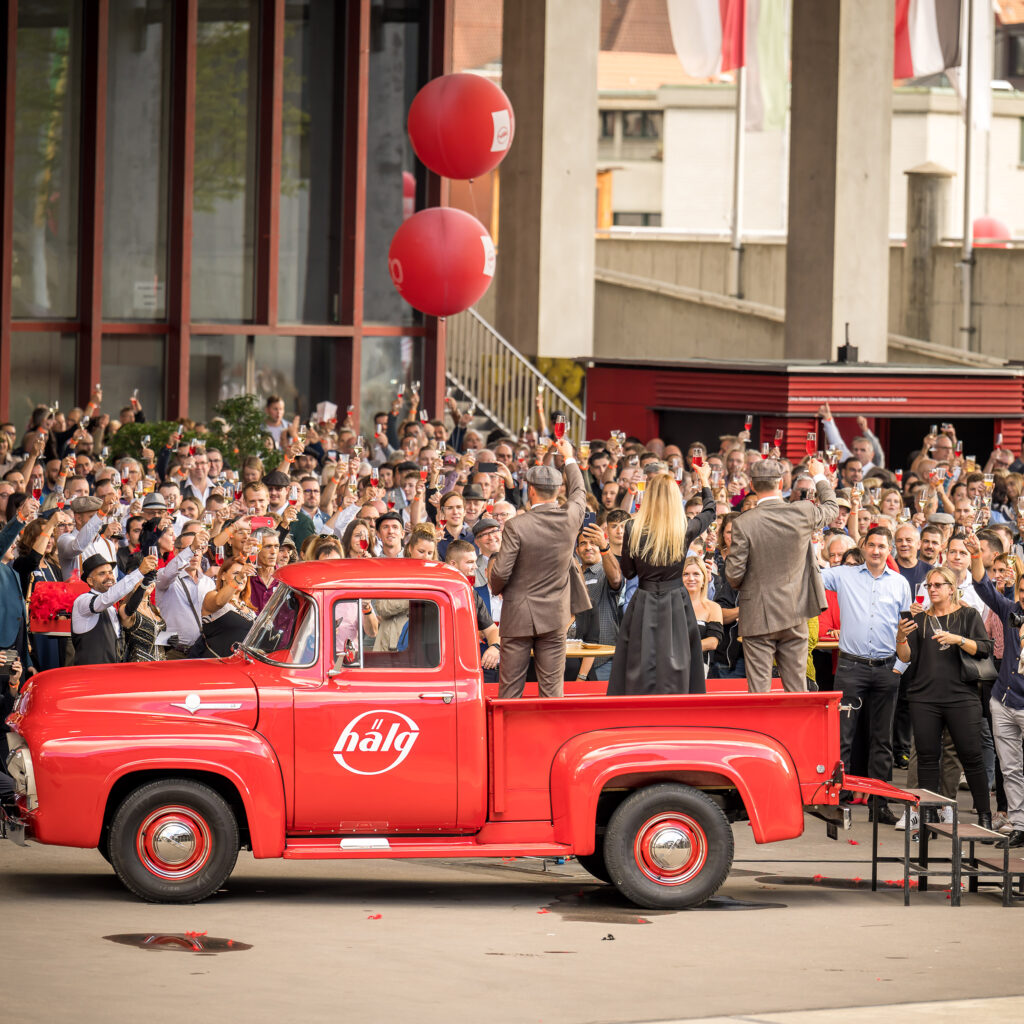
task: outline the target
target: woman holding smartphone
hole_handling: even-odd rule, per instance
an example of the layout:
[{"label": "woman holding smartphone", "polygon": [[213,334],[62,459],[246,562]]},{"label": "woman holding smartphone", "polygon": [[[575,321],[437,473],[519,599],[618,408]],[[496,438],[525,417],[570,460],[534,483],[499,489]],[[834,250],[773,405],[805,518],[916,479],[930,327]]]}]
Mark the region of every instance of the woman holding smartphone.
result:
[{"label": "woman holding smartphone", "polygon": [[[991,828],[991,811],[987,776],[983,760],[981,741],[981,713],[976,682],[963,680],[962,653],[980,660],[991,655],[993,646],[979,613],[973,608],[960,602],[956,577],[950,568],[943,566],[929,571],[924,584],[932,602],[928,610],[913,616],[902,616],[897,633],[897,658],[910,664],[904,678],[918,760],[918,779],[921,788],[937,791],[939,787],[943,727],[948,729],[964,770],[981,827]],[[933,808],[926,820],[937,820]]]}]

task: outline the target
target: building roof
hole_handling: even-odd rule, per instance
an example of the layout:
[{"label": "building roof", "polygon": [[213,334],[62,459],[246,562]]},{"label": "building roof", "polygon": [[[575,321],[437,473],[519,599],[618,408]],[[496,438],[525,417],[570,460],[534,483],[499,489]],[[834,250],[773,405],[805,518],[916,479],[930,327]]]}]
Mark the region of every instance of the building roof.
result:
[{"label": "building roof", "polygon": [[666,85],[689,85],[712,81],[714,79],[697,79],[688,75],[674,53],[665,54],[641,52],[603,51],[598,52],[598,92],[633,91],[652,91]]},{"label": "building roof", "polygon": [[452,44],[452,71],[459,72],[479,68],[501,61],[502,47],[503,0],[456,0],[454,8]]},{"label": "building roof", "polygon": [[1011,24],[1018,24],[1024,21],[1024,0],[996,0],[997,16],[1000,23],[1004,25]]},{"label": "building roof", "polygon": [[602,0],[601,11],[600,50],[605,51],[656,54],[674,54],[670,31],[666,0]]}]

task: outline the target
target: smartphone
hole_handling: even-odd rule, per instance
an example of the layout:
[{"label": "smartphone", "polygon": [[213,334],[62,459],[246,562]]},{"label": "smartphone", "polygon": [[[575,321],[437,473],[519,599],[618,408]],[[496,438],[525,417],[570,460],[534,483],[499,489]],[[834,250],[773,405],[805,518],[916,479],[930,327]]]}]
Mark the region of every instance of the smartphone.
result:
[{"label": "smartphone", "polygon": [[913,619],[912,613],[908,610],[902,610],[899,614],[899,618],[904,621]]},{"label": "smartphone", "polygon": [[252,516],[250,522],[251,529],[255,531],[256,530],[264,528],[272,528],[274,524],[273,519],[269,516]]},{"label": "smartphone", "polygon": [[494,462],[479,462],[476,467],[477,471],[481,473],[496,474],[498,471],[498,464]]},{"label": "smartphone", "polygon": [[581,529],[584,529],[589,526],[596,524],[596,513],[589,511],[585,514]]}]

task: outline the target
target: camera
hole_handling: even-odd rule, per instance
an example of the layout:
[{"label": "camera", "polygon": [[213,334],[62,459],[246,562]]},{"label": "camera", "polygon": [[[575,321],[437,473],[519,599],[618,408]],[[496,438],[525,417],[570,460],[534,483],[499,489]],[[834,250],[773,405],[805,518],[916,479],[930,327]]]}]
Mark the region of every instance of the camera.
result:
[{"label": "camera", "polygon": [[1009,616],[1009,621],[1014,628],[1019,630],[1024,624],[1024,612],[1018,611],[1012,611]]},{"label": "camera", "polygon": [[0,683],[6,684],[10,678],[13,664],[19,660],[20,656],[17,650],[11,649],[0,651]]}]

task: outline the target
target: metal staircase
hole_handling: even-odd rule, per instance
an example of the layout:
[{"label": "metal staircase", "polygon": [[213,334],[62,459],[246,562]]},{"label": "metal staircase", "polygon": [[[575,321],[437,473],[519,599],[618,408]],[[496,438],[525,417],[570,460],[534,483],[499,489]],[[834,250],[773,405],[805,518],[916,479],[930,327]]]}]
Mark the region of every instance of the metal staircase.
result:
[{"label": "metal staircase", "polygon": [[540,385],[545,389],[545,410],[548,415],[557,410],[566,414],[567,436],[577,441],[584,439],[586,423],[585,412],[556,387],[482,317],[472,308],[447,319],[446,354],[446,376],[448,383],[461,392],[463,397],[476,404],[479,413],[511,437],[517,436],[525,421],[534,426],[535,399]]}]

